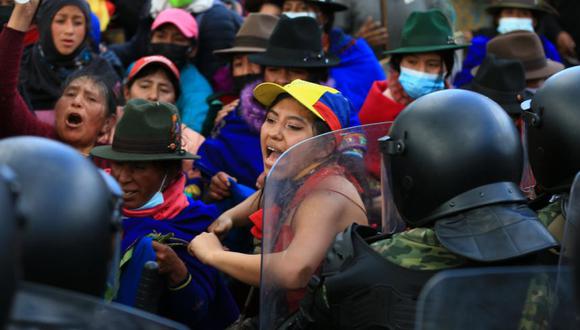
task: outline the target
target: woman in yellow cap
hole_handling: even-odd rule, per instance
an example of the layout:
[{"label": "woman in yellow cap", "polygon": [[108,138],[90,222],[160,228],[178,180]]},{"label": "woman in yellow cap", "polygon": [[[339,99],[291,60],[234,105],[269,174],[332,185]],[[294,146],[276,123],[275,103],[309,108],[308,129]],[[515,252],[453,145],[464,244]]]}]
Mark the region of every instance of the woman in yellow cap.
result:
[{"label": "woman in yellow cap", "polygon": [[[308,170],[292,176],[292,180],[300,180],[289,193],[291,202],[279,211],[291,220],[288,230],[293,242],[285,249],[284,258],[278,270],[283,276],[283,286],[287,289],[304,288],[318,267],[335,236],[353,222],[367,224],[366,208],[361,187],[364,183],[339,163],[328,159],[321,159],[319,163],[305,165]],[[352,105],[342,94],[332,88],[295,79],[292,83],[282,86],[272,83],[263,83],[254,90],[255,97],[268,108],[267,117],[261,128],[260,139],[265,172],[269,172],[280,156],[291,147],[302,141],[320,134],[341,129],[348,121]],[[259,254],[249,255],[224,250],[219,238],[225,236],[232,227],[255,224],[251,231],[256,239],[262,239],[262,218],[261,207],[263,195],[261,189],[240,204],[224,213],[208,228],[209,232],[200,235],[191,241],[188,250],[200,260],[247,284],[259,285],[261,261]],[[309,193],[303,194],[301,188],[306,186]],[[325,213],[317,212],[323,204]]]}]

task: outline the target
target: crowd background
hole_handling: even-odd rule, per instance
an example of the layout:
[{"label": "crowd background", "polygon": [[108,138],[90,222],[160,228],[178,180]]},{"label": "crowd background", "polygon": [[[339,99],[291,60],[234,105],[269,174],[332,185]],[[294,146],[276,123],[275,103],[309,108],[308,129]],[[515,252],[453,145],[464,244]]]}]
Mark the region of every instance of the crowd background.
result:
[{"label": "crowd background", "polygon": [[[68,152],[38,140],[10,140],[16,136],[33,135],[65,143],[102,170],[89,175],[105,178],[117,204],[108,213],[90,218],[112,218],[118,255],[91,278],[93,285],[56,280],[60,275],[48,272],[45,283],[87,293],[129,306],[143,308],[140,296],[143,269],[154,260],[160,286],[149,310],[193,328],[215,329],[257,327],[290,315],[283,323],[305,322],[311,327],[333,324],[333,304],[316,305],[331,298],[334,287],[312,282],[322,275],[336,235],[378,236],[368,250],[385,260],[389,272],[399,268],[400,288],[386,294],[403,294],[402,305],[415,303],[421,286],[438,271],[479,266],[557,264],[553,251],[564,238],[568,194],[576,168],[574,132],[575,115],[556,116],[543,108],[554,108],[554,114],[571,112],[572,85],[577,82],[580,47],[580,2],[573,0],[384,0],[45,0],[19,4],[5,0],[0,1],[0,136],[13,154],[14,146],[27,143],[75,158]],[[352,281],[354,290],[383,280],[364,276]],[[408,325],[408,315],[393,314],[388,326]],[[308,139],[315,141],[302,154],[285,152]],[[549,125],[536,124],[541,120],[558,122],[562,137]],[[482,221],[496,219],[490,231]],[[453,228],[459,218],[467,225]],[[53,174],[51,184],[64,179]],[[261,303],[255,292],[262,285]],[[367,124],[366,132],[352,128]],[[553,152],[555,144],[566,150]]]}]

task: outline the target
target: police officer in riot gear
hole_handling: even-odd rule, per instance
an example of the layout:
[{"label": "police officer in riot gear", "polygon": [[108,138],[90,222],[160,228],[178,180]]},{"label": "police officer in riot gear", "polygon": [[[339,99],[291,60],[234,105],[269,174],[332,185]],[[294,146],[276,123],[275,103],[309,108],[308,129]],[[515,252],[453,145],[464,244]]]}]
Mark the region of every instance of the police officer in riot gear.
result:
[{"label": "police officer in riot gear", "polygon": [[10,166],[14,171],[19,189],[19,199],[16,208],[23,218],[25,226],[22,236],[22,271],[24,280],[40,283],[98,296],[103,294],[114,247],[113,240],[118,231],[118,211],[120,196],[115,196],[97,168],[87,159],[74,150],[60,143],[41,138],[27,137],[19,137],[0,140],[0,163]]},{"label": "police officer in riot gear", "polygon": [[[135,329],[151,328],[170,329],[186,328],[171,321],[135,310],[104,303],[103,298],[108,277],[112,277],[110,271],[118,268],[118,261],[113,258],[118,248],[118,241],[122,195],[121,189],[112,177],[95,167],[92,162],[67,145],[47,139],[35,137],[17,137],[0,140],[0,164],[14,170],[11,181],[17,192],[14,199],[6,188],[4,171],[0,165],[0,208],[3,224],[0,236],[2,243],[21,246],[21,253],[15,253],[13,247],[0,249],[2,299],[7,298],[11,290],[17,289],[11,307],[8,300],[0,300],[1,313],[11,309],[8,322],[11,329],[32,328]],[[10,212],[10,206],[14,206],[14,213],[22,224],[20,235],[15,235],[9,225],[14,217]],[[21,282],[17,284],[8,266],[18,264],[21,269]]]},{"label": "police officer in riot gear", "polygon": [[[509,117],[500,106],[488,98],[472,92],[460,90],[446,90],[428,95],[413,102],[394,122],[389,135],[383,138],[381,143],[383,159],[394,204],[408,227],[407,231],[385,236],[371,244],[364,237],[370,235],[364,227],[353,226],[338,236],[321,269],[320,276],[312,280],[307,297],[303,300],[299,311],[283,326],[289,328],[391,328],[402,329],[413,328],[416,301],[422,286],[438,271],[457,268],[508,265],[524,265],[536,262],[538,255],[558,244],[526,204],[526,199],[518,187],[523,165],[522,146],[516,129]],[[384,203],[391,197],[383,195]]]},{"label": "police officer in riot gear", "polygon": [[544,194],[545,199],[552,199],[551,203],[538,212],[541,220],[558,239],[562,239],[562,229],[565,225],[565,203],[575,175],[580,169],[580,132],[578,128],[580,123],[580,110],[578,106],[578,95],[580,83],[580,67],[572,67],[557,74],[548,79],[538,91],[523,115],[526,123],[527,141],[529,152],[529,161],[536,179],[538,191]]}]

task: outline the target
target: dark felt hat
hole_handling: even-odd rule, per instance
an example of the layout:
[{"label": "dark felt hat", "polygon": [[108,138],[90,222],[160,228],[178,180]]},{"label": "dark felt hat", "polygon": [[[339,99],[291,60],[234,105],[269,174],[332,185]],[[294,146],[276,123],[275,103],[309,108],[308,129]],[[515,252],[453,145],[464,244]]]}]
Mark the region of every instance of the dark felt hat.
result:
[{"label": "dark felt hat", "polygon": [[268,44],[268,40],[277,24],[279,19],[278,17],[266,14],[254,13],[250,13],[245,19],[243,24],[237,34],[234,40],[234,44],[232,48],[216,50],[215,49],[214,54],[227,55],[231,55],[239,53],[253,53],[264,52],[266,49]]},{"label": "dark felt hat", "polygon": [[459,49],[469,47],[471,44],[457,44],[455,41],[452,28],[447,17],[438,8],[424,12],[413,12],[408,18],[405,23],[402,31],[400,47],[396,49],[385,52],[384,54],[399,54],[420,53]]},{"label": "dark felt hat", "polygon": [[124,115],[116,126],[116,130],[112,145],[95,147],[90,153],[94,156],[115,161],[155,161],[170,160],[196,159],[200,157],[189,153],[181,148],[181,121],[177,109],[173,104],[162,102],[152,102],[140,99],[133,99],[128,102],[124,109]]},{"label": "dark felt hat", "polygon": [[270,38],[266,52],[262,53],[249,55],[250,61],[264,66],[306,68],[320,68],[329,67],[337,65],[340,61],[338,57],[324,53],[322,45],[322,32],[317,23],[313,18],[307,17],[289,18],[283,15],[279,21]]},{"label": "dark felt hat", "polygon": [[500,59],[492,54],[488,54],[482,63],[473,81],[463,88],[485,95],[490,98],[502,106],[507,113],[511,115],[518,115],[522,113],[520,103],[532,96],[525,92],[526,82],[524,68],[520,61],[511,59]]},{"label": "dark felt hat", "polygon": [[487,53],[491,53],[495,55],[499,58],[520,60],[524,66],[526,79],[527,80],[546,78],[564,69],[562,64],[546,58],[543,46],[539,37],[536,33],[525,31],[518,31],[507,34],[500,35],[492,39],[487,45]]},{"label": "dark felt hat", "polygon": [[557,11],[543,0],[496,0],[490,5],[485,10],[492,15],[496,15],[500,11],[503,9],[508,8],[527,9],[540,14],[546,13],[555,14],[557,15]]},{"label": "dark felt hat", "polygon": [[318,6],[323,10],[335,12],[348,10],[348,6],[345,5],[337,2],[334,0],[307,0],[304,2]]}]

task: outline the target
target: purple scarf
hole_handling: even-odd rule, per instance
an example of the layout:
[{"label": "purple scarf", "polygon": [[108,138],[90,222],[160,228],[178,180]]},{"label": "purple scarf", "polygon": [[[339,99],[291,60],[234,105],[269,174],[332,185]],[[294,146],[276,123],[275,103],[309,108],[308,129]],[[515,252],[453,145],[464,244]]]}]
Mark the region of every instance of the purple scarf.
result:
[{"label": "purple scarf", "polygon": [[247,124],[250,129],[255,133],[259,133],[262,125],[265,119],[266,113],[266,109],[254,98],[253,93],[254,88],[259,84],[263,82],[263,80],[258,80],[245,86],[242,90],[240,96],[240,104],[238,110],[240,115]]}]

